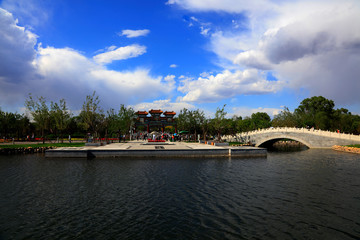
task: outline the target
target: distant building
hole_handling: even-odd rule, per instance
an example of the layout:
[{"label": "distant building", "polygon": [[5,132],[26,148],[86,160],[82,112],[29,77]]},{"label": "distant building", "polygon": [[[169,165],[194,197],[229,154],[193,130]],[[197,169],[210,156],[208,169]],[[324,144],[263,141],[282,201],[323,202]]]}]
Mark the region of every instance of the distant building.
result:
[{"label": "distant building", "polygon": [[140,111],[136,112],[137,118],[136,117],[135,127],[135,131],[141,126],[145,127],[148,133],[154,130],[164,132],[165,127],[168,126],[172,126],[175,128],[175,132],[177,132],[177,126],[174,117],[177,113],[173,111],[167,111],[163,112],[162,110],[155,110],[151,109],[149,112],[145,111]]}]

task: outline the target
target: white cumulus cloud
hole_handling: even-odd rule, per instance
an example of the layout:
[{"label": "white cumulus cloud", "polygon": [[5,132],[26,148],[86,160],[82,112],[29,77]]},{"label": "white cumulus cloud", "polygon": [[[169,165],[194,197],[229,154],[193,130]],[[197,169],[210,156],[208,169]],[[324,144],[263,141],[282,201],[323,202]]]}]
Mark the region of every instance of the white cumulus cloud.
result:
[{"label": "white cumulus cloud", "polygon": [[216,75],[211,75],[207,77],[200,77],[197,79],[192,79],[186,78],[182,80],[182,85],[178,87],[178,90],[186,94],[182,99],[182,101],[195,102],[214,102],[242,94],[246,95],[259,94],[273,93],[277,91],[282,87],[282,83],[278,81],[269,81],[265,79],[262,73],[255,69],[248,69],[244,71],[237,71],[233,72],[226,70]]},{"label": "white cumulus cloud", "polygon": [[37,36],[30,31],[18,25],[16,20],[11,13],[1,8],[0,9],[0,102],[9,104],[17,100],[21,95],[17,90],[24,90],[27,88],[26,81],[30,81],[34,79],[36,74],[36,70],[33,64],[33,62],[36,56],[36,51],[34,48],[37,42]]},{"label": "white cumulus cloud", "polygon": [[125,60],[125,59],[137,57],[145,53],[146,53],[146,48],[147,47],[135,44],[133,45],[126,46],[124,47],[114,48],[114,46],[109,47],[107,52],[98,54],[99,55],[94,56],[94,59],[97,63],[106,64],[116,60]]},{"label": "white cumulus cloud", "polygon": [[232,114],[237,116],[246,117],[252,117],[250,116],[254,113],[260,112],[264,112],[266,113],[271,117],[272,117],[280,113],[283,109],[279,108],[265,108],[261,107],[257,108],[251,108],[243,106],[244,107],[233,107],[232,109],[233,113]]},{"label": "white cumulus cloud", "polygon": [[121,34],[119,35],[124,36],[126,36],[128,38],[134,38],[148,35],[150,32],[151,31],[147,29],[139,30],[132,30],[126,29],[128,30],[122,30]]},{"label": "white cumulus cloud", "polygon": [[152,102],[144,102],[133,105],[132,106],[136,111],[140,111],[143,110],[147,111],[151,109],[160,109],[164,111],[174,111],[178,114],[183,108],[191,109],[195,109],[195,106],[189,103],[185,102],[173,102],[169,99],[163,99],[161,100],[156,100]]},{"label": "white cumulus cloud", "polygon": [[[220,66],[235,69],[230,63],[236,64],[240,70],[246,69],[271,70],[280,81],[296,91],[300,89],[306,90],[311,95],[322,95],[333,100],[339,104],[359,104],[358,91],[360,87],[360,23],[360,3],[356,0],[333,0],[327,1],[323,0],[309,1],[280,1],[204,0],[172,0],[167,4],[176,4],[192,12],[209,11],[245,14],[248,19],[247,31],[242,31],[227,29],[219,29],[210,36],[210,50],[217,54]],[[201,89],[185,97],[195,99],[203,94]]]},{"label": "white cumulus cloud", "polygon": [[360,88],[360,69],[356,66],[360,66],[360,6],[352,1],[332,1],[326,5],[319,3],[300,3],[284,6],[281,13],[277,18],[270,21],[271,26],[258,41],[258,47],[238,54],[234,62],[243,66],[274,70],[280,79],[289,82],[289,86],[296,89],[303,88],[307,89],[311,95],[321,95],[334,100],[338,103],[346,104],[359,102],[357,93]]},{"label": "white cumulus cloud", "polygon": [[175,75],[167,75],[164,79],[165,83],[166,81],[168,85],[171,86],[171,90],[172,89],[174,88],[176,83],[175,79]]},{"label": "white cumulus cloud", "polygon": [[167,4],[169,5],[176,4],[186,9],[193,11],[221,11],[233,13],[240,13],[246,11],[248,11],[252,13],[263,12],[276,7],[271,1],[267,0],[254,0],[250,1],[246,0],[168,0]]},{"label": "white cumulus cloud", "polygon": [[250,50],[249,51],[245,51],[238,54],[235,58],[233,62],[240,65],[246,66],[252,68],[261,69],[265,70],[272,69],[272,65],[265,55],[262,51]]},{"label": "white cumulus cloud", "polygon": [[143,100],[167,96],[174,90],[174,76],[152,76],[149,69],[140,67],[133,70],[121,71],[108,70],[103,64],[114,60],[123,59],[136,56],[145,52],[146,48],[142,46],[134,45],[121,48],[109,47],[105,53],[99,54],[93,58],[89,58],[79,51],[71,48],[57,48],[49,46],[44,47],[37,43],[36,35],[23,27],[19,26],[12,14],[0,8],[0,102],[16,107],[23,106],[26,97],[31,93],[35,96],[43,96],[50,101],[65,98],[72,109],[80,109],[86,95],[90,94],[95,90],[100,97],[102,106],[106,108],[115,107],[121,104],[132,104]]},{"label": "white cumulus cloud", "polygon": [[49,1],[27,0],[1,0],[0,7],[1,7],[12,13],[19,18],[20,22],[25,22],[33,26],[38,26],[42,25],[48,21],[51,17],[56,4],[55,1]]},{"label": "white cumulus cloud", "polygon": [[132,71],[118,71],[110,70],[103,66],[92,61],[77,51],[69,48],[60,49],[51,47],[39,49],[36,65],[38,72],[41,77],[37,82],[42,93],[54,97],[59,96],[64,96],[72,102],[76,102],[81,103],[83,98],[95,89],[105,105],[110,106],[114,104],[137,102],[149,98],[154,98],[162,95],[166,95],[174,89],[173,83],[168,79],[160,76],[156,77],[151,76],[148,69],[139,68]]}]

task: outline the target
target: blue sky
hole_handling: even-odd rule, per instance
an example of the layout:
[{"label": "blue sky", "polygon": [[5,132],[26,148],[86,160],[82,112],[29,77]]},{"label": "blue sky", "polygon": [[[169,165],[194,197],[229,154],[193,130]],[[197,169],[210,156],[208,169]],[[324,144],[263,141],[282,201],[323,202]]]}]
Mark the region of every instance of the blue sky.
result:
[{"label": "blue sky", "polygon": [[118,109],[121,103],[139,110],[160,109],[178,111],[183,108],[194,109],[200,108],[210,115],[225,104],[229,116],[236,114],[244,117],[259,111],[266,112],[272,116],[287,106],[293,111],[304,98],[321,95],[335,101],[337,107],[344,107],[356,114],[360,114],[360,4],[358,0],[275,1],[265,0],[138,0],[134,1],[66,0],[1,0],[0,5],[0,106],[2,110],[23,112],[25,100],[29,94],[45,97],[49,101],[57,101],[64,98],[74,112],[80,109],[86,97],[95,90],[99,96],[104,109]]}]

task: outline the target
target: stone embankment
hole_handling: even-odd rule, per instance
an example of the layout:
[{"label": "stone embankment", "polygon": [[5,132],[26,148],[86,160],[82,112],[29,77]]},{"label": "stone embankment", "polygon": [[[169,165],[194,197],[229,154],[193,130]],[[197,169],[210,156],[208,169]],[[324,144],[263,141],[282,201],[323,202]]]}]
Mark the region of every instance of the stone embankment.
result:
[{"label": "stone embankment", "polygon": [[56,147],[49,146],[51,147],[28,147],[10,148],[0,148],[0,155],[16,154],[20,154],[37,153],[46,153],[44,152],[48,149],[52,149]]},{"label": "stone embankment", "polygon": [[346,152],[360,154],[360,148],[352,147],[344,146],[334,145],[332,148],[332,149],[337,151]]}]

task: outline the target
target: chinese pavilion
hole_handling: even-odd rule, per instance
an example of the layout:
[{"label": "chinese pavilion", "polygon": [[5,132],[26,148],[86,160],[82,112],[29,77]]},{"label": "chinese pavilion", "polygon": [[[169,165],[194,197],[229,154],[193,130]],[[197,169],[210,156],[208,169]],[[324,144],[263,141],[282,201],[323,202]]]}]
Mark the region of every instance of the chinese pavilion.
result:
[{"label": "chinese pavilion", "polygon": [[[168,111],[163,112],[162,110],[155,110],[151,109],[149,112],[145,111],[140,111],[136,112],[137,117],[136,119],[135,126],[135,130],[140,126],[145,126],[149,134],[151,128],[152,129],[160,130],[160,128],[163,133],[165,128],[167,126],[174,126],[175,128],[175,132],[177,132],[177,126],[174,117],[177,114],[173,111],[170,112]],[[147,115],[150,114],[150,116]]]}]

